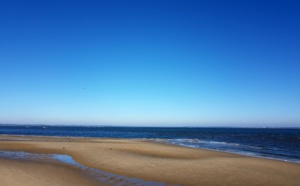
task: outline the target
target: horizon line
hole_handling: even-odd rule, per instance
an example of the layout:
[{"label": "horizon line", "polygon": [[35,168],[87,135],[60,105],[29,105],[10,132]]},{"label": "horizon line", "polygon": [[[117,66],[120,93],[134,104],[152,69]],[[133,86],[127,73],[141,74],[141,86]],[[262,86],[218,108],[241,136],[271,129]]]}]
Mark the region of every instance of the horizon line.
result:
[{"label": "horizon line", "polygon": [[282,128],[289,129],[300,129],[300,125],[299,127],[285,126],[287,127],[277,126],[253,126],[254,127],[248,126],[232,126],[228,125],[220,126],[216,125],[208,126],[193,126],[185,125],[177,126],[179,125],[167,126],[162,126],[150,125],[146,126],[134,125],[125,125],[101,124],[19,124],[13,123],[8,124],[0,123],[0,126],[42,126],[61,127],[127,127],[146,128],[246,128],[261,129],[265,128],[274,129],[278,129]]}]

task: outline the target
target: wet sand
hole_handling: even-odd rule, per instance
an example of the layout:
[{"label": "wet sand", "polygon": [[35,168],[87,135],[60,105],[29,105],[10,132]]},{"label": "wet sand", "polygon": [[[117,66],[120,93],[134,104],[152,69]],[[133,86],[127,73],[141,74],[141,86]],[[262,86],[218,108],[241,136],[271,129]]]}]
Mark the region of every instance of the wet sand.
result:
[{"label": "wet sand", "polygon": [[53,165],[42,162],[37,163],[33,162],[18,161],[7,159],[0,159],[0,186],[41,186],[66,185],[66,186],[70,185],[79,186],[84,185],[88,185],[95,186],[100,184],[93,180],[88,179],[84,176],[77,170],[66,166],[60,165]]},{"label": "wet sand", "polygon": [[[138,178],[147,181],[154,181],[173,185],[177,184],[184,185],[300,185],[300,164],[259,158],[248,157],[227,153],[205,150],[189,148],[163,144],[140,140],[116,139],[76,138],[9,136],[0,135],[0,150],[17,151],[23,151],[35,153],[54,154],[64,154],[72,156],[78,163],[90,167],[131,178]],[[48,181],[56,182],[51,185],[95,185],[94,180],[79,171],[73,167],[59,164],[55,165],[43,162],[32,162],[4,159],[0,159],[0,185],[47,185]],[[97,185],[102,185],[98,181]]]}]

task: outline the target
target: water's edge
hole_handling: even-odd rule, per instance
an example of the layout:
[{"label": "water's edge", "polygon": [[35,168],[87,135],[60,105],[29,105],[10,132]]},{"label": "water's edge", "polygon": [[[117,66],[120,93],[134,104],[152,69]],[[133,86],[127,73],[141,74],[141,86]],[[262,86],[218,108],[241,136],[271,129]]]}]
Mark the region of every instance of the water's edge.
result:
[{"label": "water's edge", "polygon": [[[22,138],[23,137],[36,137],[57,138],[61,138],[82,139],[114,139],[135,140],[140,140],[153,142],[179,146],[183,147],[187,147],[196,149],[200,149],[213,151],[222,152],[240,155],[244,156],[251,157],[266,159],[287,162],[300,164],[300,160],[298,159],[291,159],[293,158],[287,159],[277,158],[273,157],[260,155],[257,153],[246,152],[240,151],[235,151],[231,149],[227,149],[207,148],[195,145],[195,143],[190,143],[190,141],[201,141],[197,139],[172,139],[150,138],[112,138],[90,137],[78,137],[70,136],[72,137],[66,136],[55,136],[33,135],[18,135],[4,134],[0,134],[0,141],[32,141],[32,139]],[[234,145],[242,146],[244,145],[230,143],[222,142],[209,142],[209,143]],[[13,136],[13,138],[1,138],[1,136]],[[202,141],[202,143],[206,143],[208,142]]]},{"label": "water's edge", "polygon": [[97,138],[106,139],[110,138],[127,139],[147,139],[162,140],[170,144],[175,144],[181,146],[218,151],[237,154],[268,159],[272,159],[296,163],[300,163],[300,128],[252,128],[204,127],[196,127],[192,128],[188,127],[113,127],[85,126],[65,126],[55,125],[51,126],[43,125],[0,125],[0,134],[32,136],[50,136],[74,138]]},{"label": "water's edge", "polygon": [[[148,140],[154,142],[166,144],[169,144],[184,147],[192,148],[197,149],[201,149],[205,150],[221,152],[233,154],[245,156],[250,157],[266,159],[280,161],[300,164],[300,160],[296,159],[283,159],[271,157],[260,155],[249,152],[245,152],[229,150],[222,150],[210,148],[201,147],[195,146],[196,145],[185,143],[175,141],[177,140],[171,139],[147,139]],[[182,140],[186,140],[184,141],[191,140],[195,140],[193,139],[179,139]],[[213,142],[216,143],[225,143],[223,142]],[[143,140],[147,140],[145,139],[143,139]]]}]

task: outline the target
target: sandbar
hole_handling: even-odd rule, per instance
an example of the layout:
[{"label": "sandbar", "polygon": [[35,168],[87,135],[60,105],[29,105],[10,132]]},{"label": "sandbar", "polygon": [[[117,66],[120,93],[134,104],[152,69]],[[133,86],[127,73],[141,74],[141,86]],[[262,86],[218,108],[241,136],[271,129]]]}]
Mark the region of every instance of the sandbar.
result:
[{"label": "sandbar", "polygon": [[[268,159],[258,158],[245,156],[222,152],[184,147],[154,142],[148,140],[126,139],[79,138],[55,137],[21,136],[0,135],[0,150],[9,151],[21,151],[33,153],[52,154],[63,154],[71,156],[79,163],[85,166],[123,176],[130,178],[135,178],[147,181],[151,181],[168,185],[279,185],[300,185],[300,164]],[[45,162],[28,162],[4,158],[0,158],[0,185],[89,185],[105,185],[110,183],[100,183],[85,175],[75,168],[71,166],[60,164],[53,164]]]}]

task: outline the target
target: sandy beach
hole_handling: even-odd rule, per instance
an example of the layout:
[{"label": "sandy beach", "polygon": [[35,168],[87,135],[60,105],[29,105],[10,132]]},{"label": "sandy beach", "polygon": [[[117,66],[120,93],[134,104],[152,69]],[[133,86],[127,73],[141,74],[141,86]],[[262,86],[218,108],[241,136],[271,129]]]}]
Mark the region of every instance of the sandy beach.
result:
[{"label": "sandy beach", "polygon": [[[280,185],[300,185],[300,164],[238,155],[228,153],[182,147],[158,143],[142,140],[120,139],[73,138],[44,137],[22,136],[10,136],[0,135],[0,150],[11,151],[21,151],[33,153],[52,154],[63,154],[71,156],[79,163],[86,166],[129,178],[137,178],[146,181],[152,181],[169,185]],[[62,163],[53,163],[45,161],[24,161],[5,158],[0,158],[0,185],[6,186],[7,185],[105,185],[110,183],[102,183],[84,174],[78,168]]]}]

